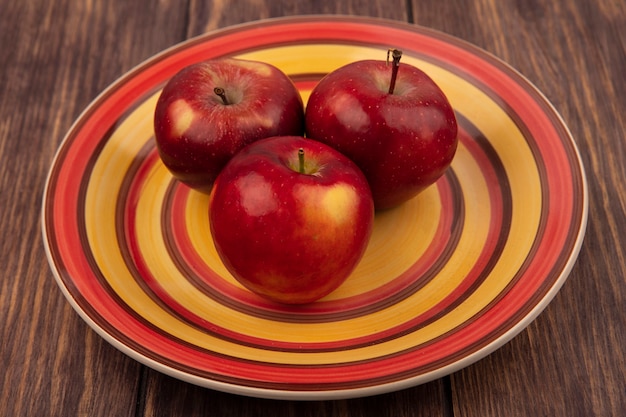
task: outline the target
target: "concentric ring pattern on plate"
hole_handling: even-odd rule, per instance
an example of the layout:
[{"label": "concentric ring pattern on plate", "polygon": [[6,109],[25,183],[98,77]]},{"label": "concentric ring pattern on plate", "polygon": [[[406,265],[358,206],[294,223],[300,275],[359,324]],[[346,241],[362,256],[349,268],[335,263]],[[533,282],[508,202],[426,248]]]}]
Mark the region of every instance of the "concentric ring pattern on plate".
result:
[{"label": "concentric ring pattern on plate", "polygon": [[[53,164],[44,194],[43,235],[51,266],[62,291],[81,316],[108,341],[132,357],[163,372],[211,388],[260,397],[314,399],[368,395],[418,384],[454,371],[488,354],[518,333],[547,305],[566,278],[578,253],[584,233],[587,213],[586,181],[575,144],[557,113],[533,86],[505,64],[465,42],[431,30],[385,21],[361,18],[310,17],[272,20],[239,26],[198,37],[155,56],[118,80],[90,105],[67,134]],[[441,85],[458,114],[461,143],[451,168],[440,181],[400,208],[377,214],[373,236],[363,261],[342,287],[319,302],[301,308],[271,305],[242,288],[227,272],[215,252],[208,226],[207,197],[175,182],[160,161],[153,145],[152,114],[161,87],[178,69],[199,60],[228,55],[271,62],[293,77],[305,101],[314,85],[325,74],[346,63],[365,58],[384,59],[388,47],[402,48],[404,61],[422,68]]]}]

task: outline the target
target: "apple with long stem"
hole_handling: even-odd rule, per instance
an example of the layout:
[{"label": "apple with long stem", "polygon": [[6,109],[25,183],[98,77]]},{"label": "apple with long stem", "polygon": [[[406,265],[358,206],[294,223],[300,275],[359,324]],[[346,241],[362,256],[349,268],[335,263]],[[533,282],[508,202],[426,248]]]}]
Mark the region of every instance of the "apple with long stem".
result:
[{"label": "apple with long stem", "polygon": [[267,63],[239,59],[221,58],[196,63],[183,68],[166,83],[157,101],[154,116],[154,129],[157,148],[161,159],[174,177],[193,188],[209,193],[216,177],[228,160],[244,146],[259,139],[281,135],[302,135],[304,130],[304,112],[302,99],[296,87],[289,77],[279,69]]},{"label": "apple with long stem", "polygon": [[441,88],[423,71],[409,64],[399,63],[403,52],[393,49],[393,62],[381,60],[364,60],[351,63],[337,69],[326,75],[313,89],[306,105],[305,123],[307,136],[330,145],[352,159],[360,168],[368,179],[377,210],[389,209],[405,202],[415,196],[442,176],[453,160],[458,143],[457,132],[457,122],[453,108]]},{"label": "apple with long stem", "polygon": [[210,228],[217,252],[225,266],[242,285],[261,296],[276,302],[288,304],[302,304],[316,301],[336,289],[352,272],[364,254],[372,231],[374,215],[374,206],[367,180],[357,166],[345,156],[323,143],[299,137],[275,137],[254,142],[243,149],[230,160],[218,176],[210,196],[209,207]]}]

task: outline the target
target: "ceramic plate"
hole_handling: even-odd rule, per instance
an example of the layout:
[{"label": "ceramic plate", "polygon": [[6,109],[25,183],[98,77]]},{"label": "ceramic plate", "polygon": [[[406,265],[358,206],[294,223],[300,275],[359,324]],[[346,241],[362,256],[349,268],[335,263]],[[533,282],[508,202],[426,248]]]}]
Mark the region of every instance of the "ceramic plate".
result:
[{"label": "ceramic plate", "polygon": [[[290,399],[334,399],[378,394],[424,383],[469,365],[498,348],[526,327],[546,306],[565,281],[579,251],[586,224],[587,208],[586,180],[576,145],[559,115],[539,91],[511,67],[468,43],[438,32],[401,23],[362,18],[312,16],[261,21],[209,33],[166,50],[127,73],[97,97],[72,126],[55,156],[45,189],[42,214],[43,235],[51,268],[63,293],[82,318],[106,340],[143,364],[188,382],[223,391],[259,397]],[[339,289],[318,302],[302,307],[283,307],[266,302],[241,287],[224,268],[215,251],[209,229],[206,196],[175,182],[158,158],[153,140],[152,117],[157,97],[165,82],[183,67],[200,60],[228,56],[271,62],[291,76],[305,100],[318,80],[333,69],[359,59],[384,59],[390,46],[404,50],[403,61],[420,67],[440,85],[456,110],[460,126],[460,144],[452,166],[442,178],[415,199],[377,216],[370,246],[355,272]]]}]

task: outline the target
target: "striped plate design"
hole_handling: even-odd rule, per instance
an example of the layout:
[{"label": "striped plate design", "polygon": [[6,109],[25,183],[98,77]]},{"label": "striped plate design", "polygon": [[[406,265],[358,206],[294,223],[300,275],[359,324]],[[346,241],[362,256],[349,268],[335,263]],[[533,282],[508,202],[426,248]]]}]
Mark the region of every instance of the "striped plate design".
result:
[{"label": "striped plate design", "polygon": [[[579,252],[587,219],[587,184],[575,142],[558,114],[539,91],[509,66],[472,45],[439,32],[395,22],[353,17],[312,16],[266,20],[229,28],[197,37],[163,52],[130,71],[103,92],[76,121],[61,144],[50,171],[43,200],[42,227],[49,263],[61,290],[82,318],[109,342],[138,361],[177,378],[214,389],[259,397],[293,399],[326,399],[362,396],[396,390],[441,377],[480,359],[511,339],[542,311],[563,284]],[[159,160],[153,141],[152,114],[161,87],[177,70],[196,61],[227,55],[270,62],[292,76],[305,100],[318,79],[338,66],[360,59],[384,59],[389,46],[404,50],[403,60],[424,69],[443,89],[458,113],[461,143],[451,168],[443,178],[409,203],[377,216],[371,243],[361,263],[344,285],[323,300],[305,307],[283,307],[270,304],[243,289],[227,272],[217,256],[209,231],[206,197],[175,182]]]}]

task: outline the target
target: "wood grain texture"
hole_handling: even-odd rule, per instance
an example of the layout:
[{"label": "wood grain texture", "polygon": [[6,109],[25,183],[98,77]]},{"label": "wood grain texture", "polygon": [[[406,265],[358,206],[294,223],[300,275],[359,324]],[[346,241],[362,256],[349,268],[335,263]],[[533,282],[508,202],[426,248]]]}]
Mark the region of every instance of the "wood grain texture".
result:
[{"label": "wood grain texture", "polygon": [[370,16],[406,21],[408,12],[406,0],[369,1],[365,0],[347,0],[343,1],[321,0],[307,0],[303,1],[283,0],[268,1],[264,0],[239,0],[235,1],[221,0],[213,0],[208,2],[200,0],[191,0],[189,11],[189,27],[188,36],[196,35],[225,26],[256,20],[276,17],[315,14],[336,14]]},{"label": "wood grain texture", "polygon": [[[439,28],[478,45],[506,61],[537,85],[562,115],[578,144],[588,174],[590,197],[590,216],[588,230],[580,258],[564,288],[541,316],[525,331],[506,346],[482,361],[452,376],[452,390],[454,397],[454,415],[465,416],[545,416],[620,416],[626,408],[626,384],[623,376],[626,370],[626,359],[623,347],[626,325],[626,315],[623,310],[626,300],[624,250],[621,243],[626,229],[626,176],[625,121],[620,115],[626,110],[625,88],[626,60],[626,6],[623,1],[607,1],[590,2],[480,1],[463,10],[468,20],[449,15],[455,11],[449,7]],[[415,2],[417,23],[421,2]],[[463,23],[451,26],[448,21]],[[550,389],[538,390],[541,385]]]},{"label": "wood grain texture", "polygon": [[42,244],[39,221],[42,191],[52,157],[65,133],[84,107],[109,84],[142,60],[181,40],[185,33],[185,13],[173,4],[168,5],[119,1],[103,2],[4,2],[0,6],[0,193],[2,201],[0,212],[0,264],[2,268],[0,284],[0,324],[2,345],[0,353],[0,416],[135,416],[141,367],[103,341],[80,320],[58,290],[48,267]]},{"label": "wood grain texture", "polygon": [[[626,123],[620,115],[626,110],[625,88],[626,60],[626,9],[624,3],[616,1],[578,2],[485,2],[475,2],[475,9],[468,12],[473,21],[481,20],[480,31],[471,28],[454,34],[481,46],[512,65],[533,82],[548,98],[562,115],[579,147],[588,175],[590,195],[589,227],[580,258],[564,288],[543,314],[525,331],[506,346],[479,363],[451,377],[454,396],[454,415],[485,416],[519,415],[524,416],[620,416],[626,409],[626,358],[623,347],[626,325],[624,306],[626,300],[624,250],[621,242],[626,231],[625,138]],[[551,388],[539,392],[537,387],[545,385]]]},{"label": "wood grain texture", "polygon": [[331,416],[346,417],[351,416],[400,417],[449,417],[449,400],[442,380],[394,393],[366,398],[331,401],[286,401],[250,398],[208,390],[178,381],[150,370],[147,374],[147,392],[144,416],[154,417],[161,416],[209,416],[232,417],[246,416],[265,417],[308,417]]},{"label": "wood grain texture", "polygon": [[[552,2],[545,0],[476,0],[472,2],[425,0],[382,0],[312,1],[226,0],[177,2],[161,0],[71,2],[34,0],[29,2],[0,1],[0,283],[0,416],[441,416],[445,417],[526,416],[619,416],[626,410],[626,277],[626,250],[623,243],[626,226],[626,96],[626,3],[622,0]],[[477,363],[457,373],[422,386],[376,397],[341,401],[303,402],[262,400],[221,393],[183,383],[140,365],[102,340],[73,311],[57,287],[46,261],[40,231],[41,195],[51,160],[67,129],[85,107],[111,82],[150,56],[185,39],[218,28],[263,18],[329,13],[383,17],[428,26],[472,42],[513,65],[545,94],[568,124],[581,152],[589,180],[590,214],[587,234],[579,259],[563,289],[537,320],[504,347]]]}]

